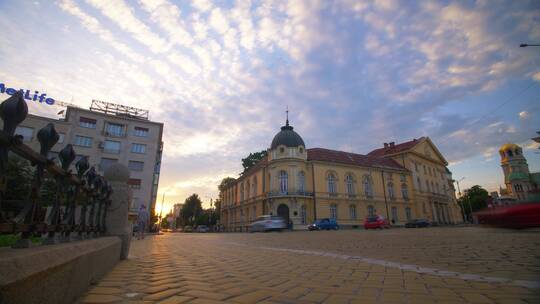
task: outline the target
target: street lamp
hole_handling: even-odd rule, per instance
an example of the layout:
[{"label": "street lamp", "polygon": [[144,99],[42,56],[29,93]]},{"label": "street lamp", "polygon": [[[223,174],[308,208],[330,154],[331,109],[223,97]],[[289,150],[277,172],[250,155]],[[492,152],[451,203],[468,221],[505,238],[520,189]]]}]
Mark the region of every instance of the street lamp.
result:
[{"label": "street lamp", "polygon": [[536,46],[534,47],[540,46],[540,44],[520,44],[520,48],[521,47]]},{"label": "street lamp", "polygon": [[[466,178],[464,177],[460,178],[462,179],[456,180],[456,181],[458,189],[458,193],[461,199],[462,194],[461,196],[460,186],[459,188],[459,182],[464,180]],[[466,199],[469,206],[469,209],[471,215],[472,213],[472,207],[468,199],[468,198]],[[469,218],[465,219],[468,221],[469,221]]]}]

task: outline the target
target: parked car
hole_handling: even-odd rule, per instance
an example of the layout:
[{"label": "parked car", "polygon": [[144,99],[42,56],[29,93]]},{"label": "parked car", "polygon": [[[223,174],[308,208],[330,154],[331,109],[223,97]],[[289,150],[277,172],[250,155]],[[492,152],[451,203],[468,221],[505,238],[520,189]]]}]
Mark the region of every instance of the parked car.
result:
[{"label": "parked car", "polygon": [[323,218],[315,221],[310,225],[308,226],[308,230],[312,231],[315,230],[338,230],[339,226],[335,219]]},{"label": "parked car", "polygon": [[390,228],[390,224],[388,220],[382,216],[378,215],[374,215],[376,216],[369,216],[365,219],[364,226],[365,229],[377,229]]},{"label": "parked car", "polygon": [[255,232],[260,231],[264,232],[269,231],[281,231],[287,228],[287,224],[283,218],[279,216],[264,215],[257,218],[255,222],[250,225],[250,232]]},{"label": "parked car", "polygon": [[407,228],[416,228],[427,227],[431,226],[431,224],[429,220],[425,219],[413,219],[409,221],[405,224],[406,229]]},{"label": "parked car", "polygon": [[210,231],[209,227],[205,225],[199,225],[198,227],[197,225],[196,232],[202,233],[206,233]]},{"label": "parked car", "polygon": [[193,230],[192,226],[191,226],[187,225],[189,226],[184,226],[183,231],[183,232],[190,233],[188,232],[193,232]]}]

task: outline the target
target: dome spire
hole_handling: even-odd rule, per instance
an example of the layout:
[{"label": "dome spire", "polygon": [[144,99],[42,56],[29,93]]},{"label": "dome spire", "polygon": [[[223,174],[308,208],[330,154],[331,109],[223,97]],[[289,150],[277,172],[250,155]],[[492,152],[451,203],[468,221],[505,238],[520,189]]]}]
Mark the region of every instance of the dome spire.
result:
[{"label": "dome spire", "polygon": [[289,126],[288,113],[289,113],[288,106],[287,104],[286,109],[286,126]]}]

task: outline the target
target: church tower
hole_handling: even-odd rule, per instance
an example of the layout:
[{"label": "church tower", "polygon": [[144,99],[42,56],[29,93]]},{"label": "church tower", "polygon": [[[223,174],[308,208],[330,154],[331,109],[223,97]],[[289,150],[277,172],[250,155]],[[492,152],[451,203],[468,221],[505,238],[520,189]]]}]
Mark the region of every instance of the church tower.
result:
[{"label": "church tower", "polygon": [[515,144],[507,143],[501,147],[499,151],[501,158],[501,166],[503,170],[507,192],[512,197],[520,201],[527,199],[527,192],[531,189],[529,168],[526,160],[523,155],[522,148]]}]

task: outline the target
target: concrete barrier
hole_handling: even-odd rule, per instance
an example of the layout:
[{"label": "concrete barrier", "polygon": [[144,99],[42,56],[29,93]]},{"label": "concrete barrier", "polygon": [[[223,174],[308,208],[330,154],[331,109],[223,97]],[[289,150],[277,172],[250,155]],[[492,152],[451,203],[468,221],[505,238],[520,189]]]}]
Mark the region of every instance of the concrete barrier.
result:
[{"label": "concrete barrier", "polygon": [[87,290],[90,284],[96,282],[113,268],[121,259],[122,243],[120,237],[110,236],[76,242],[47,246],[41,246],[23,249],[0,248],[0,303],[5,304],[55,304],[72,303]]}]

